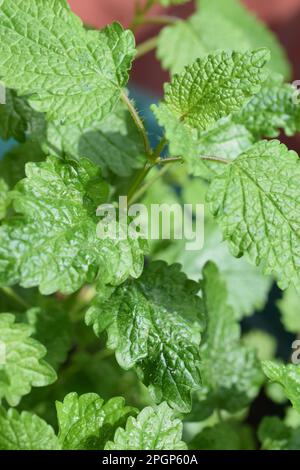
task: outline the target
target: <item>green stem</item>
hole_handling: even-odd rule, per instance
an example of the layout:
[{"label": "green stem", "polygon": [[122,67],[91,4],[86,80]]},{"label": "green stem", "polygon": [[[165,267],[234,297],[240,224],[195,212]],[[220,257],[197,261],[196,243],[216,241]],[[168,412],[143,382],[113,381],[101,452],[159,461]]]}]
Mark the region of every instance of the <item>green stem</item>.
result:
[{"label": "green stem", "polygon": [[[199,156],[199,159],[206,161],[210,161],[223,164],[230,164],[231,162],[226,159],[219,157],[211,156],[207,156],[201,155],[203,156]],[[164,159],[160,159],[156,162],[163,165],[164,165],[175,162],[184,162],[184,161],[183,157],[179,157],[169,157]]]},{"label": "green stem", "polygon": [[32,307],[23,299],[12,289],[8,287],[2,287],[1,289],[5,294],[16,302],[21,306],[26,309],[28,309]]},{"label": "green stem", "polygon": [[136,19],[135,24],[135,28],[139,27],[143,25],[172,25],[178,22],[179,18],[174,16],[166,15],[155,15],[149,16],[141,15],[140,17]]},{"label": "green stem", "polygon": [[164,149],[168,142],[168,141],[165,136],[163,137],[162,137],[154,151],[154,155],[157,157],[160,157],[161,153]]},{"label": "green stem", "polygon": [[143,196],[146,191],[169,169],[168,166],[163,166],[156,174],[153,178],[152,178],[146,183],[137,191],[135,193],[132,197],[130,201],[131,204],[137,201],[142,196]]},{"label": "green stem", "polygon": [[146,130],[143,123],[138,114],[138,113],[133,104],[126,94],[125,95],[124,90],[121,94],[121,98],[123,102],[127,107],[131,115],[133,120],[141,135],[143,139],[145,151],[147,156],[151,160],[152,151]]},{"label": "green stem", "polygon": [[131,203],[134,197],[135,200],[135,194],[140,185],[145,178],[148,174],[151,169],[152,169],[153,165],[154,164],[150,164],[147,162],[143,168],[138,174],[129,191],[127,195],[128,199],[128,203]]},{"label": "green stem", "polygon": [[137,50],[136,59],[137,59],[148,53],[153,50],[157,47],[158,40],[158,36],[156,36],[154,37],[149,39],[137,46]]}]

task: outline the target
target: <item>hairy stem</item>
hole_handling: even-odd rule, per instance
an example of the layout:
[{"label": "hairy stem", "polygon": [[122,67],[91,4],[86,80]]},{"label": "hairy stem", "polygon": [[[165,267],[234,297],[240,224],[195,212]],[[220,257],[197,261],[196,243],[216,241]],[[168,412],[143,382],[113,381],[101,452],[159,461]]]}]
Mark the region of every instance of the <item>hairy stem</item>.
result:
[{"label": "hairy stem", "polygon": [[[207,156],[201,155],[200,154],[199,159],[206,161],[210,161],[223,164],[230,164],[230,161],[226,159],[219,157],[211,156]],[[157,163],[164,165],[175,162],[184,162],[184,161],[183,157],[179,157],[181,156],[177,157],[169,157],[164,159],[160,159]]]},{"label": "hairy stem", "polygon": [[140,197],[144,195],[147,190],[165,173],[169,170],[168,166],[163,166],[153,177],[142,186],[139,190],[135,192],[130,201],[131,204],[137,201]]},{"label": "hairy stem", "polygon": [[133,120],[139,131],[143,139],[145,151],[147,156],[151,160],[152,151],[146,130],[143,123],[138,114],[138,113],[130,99],[126,96],[124,90],[121,94],[121,98],[123,102],[127,107],[131,115]]},{"label": "hairy stem", "polygon": [[179,20],[179,18],[174,16],[166,15],[152,15],[150,16],[142,16],[137,19],[135,23],[135,28],[136,28],[143,25],[171,25],[177,23]]},{"label": "hairy stem", "polygon": [[136,194],[137,191],[140,185],[153,167],[154,164],[151,164],[147,162],[143,168],[138,174],[131,187],[127,195],[128,199],[128,203],[131,203]]}]

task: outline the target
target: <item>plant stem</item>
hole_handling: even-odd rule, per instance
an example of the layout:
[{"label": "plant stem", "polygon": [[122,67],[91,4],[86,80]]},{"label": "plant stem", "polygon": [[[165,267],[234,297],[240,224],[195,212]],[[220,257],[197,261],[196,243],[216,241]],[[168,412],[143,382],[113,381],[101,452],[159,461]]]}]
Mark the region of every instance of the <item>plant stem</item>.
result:
[{"label": "plant stem", "polygon": [[1,289],[5,294],[16,302],[21,306],[26,309],[28,309],[32,307],[23,299],[12,289],[8,287],[2,287]]},{"label": "plant stem", "polygon": [[[226,159],[220,157],[210,156],[206,156],[202,155],[204,156],[199,156],[199,159],[207,161],[210,161],[223,164],[231,164],[229,163],[231,162]],[[160,159],[156,162],[162,165],[165,165],[169,163],[177,162],[181,161],[182,162],[184,161],[182,157],[178,156],[180,157],[169,157],[164,159]]]},{"label": "plant stem", "polygon": [[166,145],[167,145],[168,141],[165,136],[163,136],[156,147],[154,151],[154,154],[156,157],[160,157],[161,152],[162,152]]},{"label": "plant stem", "polygon": [[179,20],[179,18],[174,16],[166,15],[155,15],[149,16],[141,15],[140,17],[136,19],[135,24],[135,28],[144,25],[171,25],[177,23]]},{"label": "plant stem", "polygon": [[156,175],[147,182],[137,191],[135,193],[132,197],[130,201],[131,204],[137,201],[161,176],[169,170],[168,166],[163,166],[156,174]]},{"label": "plant stem", "polygon": [[123,102],[127,107],[143,139],[145,151],[147,156],[151,160],[152,151],[148,137],[146,130],[143,123],[138,114],[138,113],[130,99],[129,99],[123,91],[121,94],[121,98]]},{"label": "plant stem", "polygon": [[141,57],[151,51],[157,47],[158,40],[158,36],[156,36],[154,37],[149,39],[137,46],[137,52],[136,59],[140,58]]},{"label": "plant stem", "polygon": [[147,175],[152,168],[154,164],[151,164],[147,162],[143,168],[138,174],[129,191],[127,195],[128,199],[128,203],[131,203],[133,199],[135,196],[136,192],[140,185]]}]

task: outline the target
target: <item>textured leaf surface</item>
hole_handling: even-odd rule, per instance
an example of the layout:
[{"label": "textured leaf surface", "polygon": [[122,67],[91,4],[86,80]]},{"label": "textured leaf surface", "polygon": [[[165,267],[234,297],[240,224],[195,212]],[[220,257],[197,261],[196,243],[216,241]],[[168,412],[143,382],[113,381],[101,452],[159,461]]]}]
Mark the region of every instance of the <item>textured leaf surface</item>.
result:
[{"label": "textured leaf surface", "polygon": [[88,158],[107,172],[109,170],[121,177],[125,177],[131,174],[133,170],[142,166],[144,159],[144,147],[139,133],[129,113],[123,105],[119,105],[116,110],[103,119],[101,123],[96,123],[93,125],[85,128],[79,124],[61,125],[59,122],[49,123],[47,133],[47,143],[45,148],[48,148],[49,152],[61,156],[65,154],[76,160],[82,157]]},{"label": "textured leaf surface", "polygon": [[115,434],[114,441],[106,443],[105,450],[185,450],[188,446],[181,440],[182,434],[182,424],[179,420],[174,418],[174,413],[165,402],[156,407],[148,407],[141,411],[137,418],[129,417],[125,429],[118,429]]},{"label": "textured leaf surface", "polygon": [[285,365],[277,363],[270,361],[264,361],[263,364],[263,370],[264,372],[271,382],[279,383],[283,387],[285,395],[291,402],[296,411],[300,412],[300,366],[294,365],[293,364]]},{"label": "textured leaf surface", "polygon": [[4,360],[0,367],[0,399],[5,398],[8,403],[12,406],[16,406],[19,402],[22,396],[28,394],[33,386],[40,387],[45,386],[55,381],[56,375],[53,369],[42,359],[46,354],[46,350],[42,344],[31,338],[32,331],[31,327],[25,324],[20,324],[14,323],[15,319],[12,314],[0,313],[0,337],[1,351],[4,351]]},{"label": "textured leaf surface", "polygon": [[[55,157],[49,157],[46,162],[39,164],[27,164],[26,169],[27,178],[17,185],[13,198],[16,212],[23,215],[9,221],[0,228],[0,285],[20,283],[24,287],[40,286],[40,292],[46,295],[58,291],[65,293],[76,292],[85,282],[92,282],[99,278],[101,283],[120,284],[130,275],[137,277],[143,268],[143,253],[139,240],[128,238],[115,240],[111,238],[98,238],[96,231],[97,223],[96,210],[98,205],[106,201],[108,189],[101,177],[99,168],[87,160],[70,163],[60,160]],[[122,231],[123,226],[119,224]]]},{"label": "textured leaf surface", "polygon": [[31,104],[36,110],[48,112],[48,119],[79,122],[83,125],[100,120],[111,111],[119,99],[122,89],[128,81],[128,74],[135,51],[134,36],[130,31],[124,31],[120,25],[115,23],[100,31],[86,31],[79,18],[72,13],[66,0],[35,0],[31,2],[5,0],[1,1],[0,19],[0,74],[8,87],[16,89],[20,95],[29,95]]},{"label": "textured leaf surface", "polygon": [[263,377],[254,350],[245,347],[240,340],[240,327],[234,316],[233,310],[227,304],[227,291],[215,265],[210,262],[204,268],[202,287],[203,300],[208,320],[207,328],[201,348],[201,358],[202,362],[201,369],[204,387],[206,387],[206,394],[203,394],[203,402],[200,398],[200,407],[211,404],[216,409],[225,409],[231,412],[235,412],[247,406],[257,394],[261,385]]},{"label": "textured leaf surface", "polygon": [[91,393],[86,394],[79,397],[76,393],[71,393],[67,395],[62,403],[56,402],[57,411],[59,426],[59,440],[63,449],[70,450],[98,450],[103,449],[106,442],[113,437],[114,433],[118,426],[124,425],[128,416],[136,413],[134,408],[126,406],[123,398],[114,398],[105,403],[97,394]]},{"label": "textured leaf surface", "polygon": [[300,330],[300,311],[299,313],[300,298],[299,293],[292,287],[288,288],[283,294],[283,298],[276,303],[281,313],[281,320],[284,326],[285,330],[289,331],[289,332],[297,334]]},{"label": "textured leaf surface", "polygon": [[262,450],[300,450],[300,429],[294,429],[288,426],[277,417],[265,417],[260,425],[258,433],[258,437],[262,444]]},{"label": "textured leaf surface", "polygon": [[298,155],[277,141],[262,141],[254,146],[239,157],[227,167],[224,173],[214,179],[208,194],[208,199],[211,209],[222,229],[224,237],[228,240],[233,255],[238,257],[246,252],[256,265],[261,265],[265,274],[274,274],[279,281],[281,287],[285,288],[290,284],[294,284],[296,288],[300,288],[299,268],[300,264],[300,193],[299,184],[300,168]]},{"label": "textured leaf surface", "polygon": [[266,26],[257,19],[237,0],[199,0],[200,10],[187,21],[179,21],[174,25],[163,29],[160,34],[157,54],[162,63],[163,67],[174,73],[181,72],[185,66],[190,64],[198,58],[217,50],[236,50],[242,52],[251,49],[262,47],[267,47],[271,52],[271,60],[268,68],[273,72],[281,73],[287,79],[290,75],[290,69],[286,55],[283,49],[274,35]]},{"label": "textured leaf surface", "polygon": [[14,408],[6,412],[1,406],[0,411],[0,450],[59,450],[59,443],[51,426],[37,416],[27,412],[18,413]]},{"label": "textured leaf surface", "polygon": [[257,49],[259,50],[242,53],[230,52],[223,52],[211,54],[204,58],[196,60],[193,64],[187,67],[183,73],[174,77],[171,83],[165,86],[165,102],[167,109],[162,108],[158,113],[160,123],[169,122],[169,110],[177,121],[186,126],[200,130],[204,130],[211,126],[219,119],[237,110],[248,100],[260,90],[260,86],[266,77],[263,67],[269,59],[269,52],[265,49]]},{"label": "textured leaf surface", "polygon": [[168,266],[161,262],[156,262],[147,267],[139,279],[128,283],[118,288],[105,298],[99,294],[87,314],[87,324],[93,324],[97,335],[106,329],[108,334],[108,347],[116,350],[116,357],[121,367],[128,369],[136,367],[143,382],[147,385],[157,401],[165,400],[176,409],[183,411],[189,411],[191,404],[191,390],[200,388],[201,384],[199,365],[199,348],[200,338],[199,331],[203,327],[202,320],[201,301],[196,294],[199,287],[194,281],[189,281],[181,271],[179,265]]},{"label": "textured leaf surface", "polygon": [[252,450],[255,448],[253,439],[250,428],[241,425],[240,423],[232,421],[219,423],[211,427],[204,428],[203,431],[194,437],[192,441],[189,445],[189,449],[194,450]]}]

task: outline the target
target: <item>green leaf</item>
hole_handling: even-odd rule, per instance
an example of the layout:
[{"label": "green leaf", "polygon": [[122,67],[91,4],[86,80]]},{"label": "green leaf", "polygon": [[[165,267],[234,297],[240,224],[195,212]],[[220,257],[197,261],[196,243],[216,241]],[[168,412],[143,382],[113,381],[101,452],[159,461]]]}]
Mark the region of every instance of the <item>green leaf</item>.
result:
[{"label": "green leaf", "polygon": [[215,409],[223,409],[233,413],[245,408],[256,396],[262,383],[263,378],[255,352],[251,349],[246,347],[240,339],[241,333],[239,323],[235,320],[233,310],[228,306],[227,293],[224,283],[215,265],[210,262],[204,267],[202,286],[203,303],[208,320],[206,332],[200,349],[201,357],[201,369],[205,393],[197,395],[199,402],[198,407],[211,407]]},{"label": "green leaf", "polygon": [[300,330],[300,316],[299,312],[300,298],[299,293],[292,287],[291,287],[285,291],[282,299],[277,302],[277,305],[281,313],[281,320],[283,324],[285,329],[289,332],[293,333],[298,334]]},{"label": "green leaf", "polygon": [[71,348],[72,344],[71,339],[72,325],[65,307],[52,299],[41,297],[40,302],[40,307],[32,308],[26,312],[26,320],[31,326],[33,331],[32,336],[39,341],[46,347],[47,351],[45,359],[53,368],[57,369],[60,364],[63,364],[67,357],[67,353]]},{"label": "green leaf", "polygon": [[201,387],[201,381],[199,365],[199,353],[200,331],[203,327],[202,323],[203,319],[200,298],[196,295],[199,288],[198,284],[193,281],[189,281],[180,270],[180,265],[169,266],[162,262],[154,262],[147,267],[140,278],[135,281],[129,281],[122,286],[108,293],[106,297],[100,294],[95,299],[92,306],[87,313],[86,322],[94,326],[95,333],[98,334],[107,329],[108,337],[108,347],[115,350],[117,360],[121,367],[127,370],[135,366],[142,381],[148,386],[151,393],[158,402],[165,400],[173,407],[184,412],[189,411],[191,406],[191,391]]},{"label": "green leaf", "polygon": [[142,410],[136,418],[131,417],[127,419],[126,429],[119,428],[115,434],[114,441],[106,443],[105,450],[185,450],[188,446],[181,440],[182,434],[182,423],[174,417],[174,413],[165,402],[156,407],[148,407]]},{"label": "green leaf", "polygon": [[5,181],[11,190],[19,181],[25,177],[25,167],[26,163],[31,162],[39,162],[44,160],[45,156],[41,148],[40,144],[33,142],[28,142],[15,146],[4,155],[0,162],[0,172],[1,176]]},{"label": "green leaf", "polygon": [[270,360],[274,358],[276,353],[277,347],[277,342],[274,336],[271,335],[265,331],[257,329],[252,329],[244,335],[242,339],[244,343],[249,347],[256,350],[258,358],[262,361],[265,360]]},{"label": "green leaf", "polygon": [[27,100],[18,96],[14,90],[7,88],[5,91],[5,104],[0,105],[0,136],[4,141],[13,138],[21,142],[25,141],[27,135],[30,131],[34,120],[38,118],[38,113],[31,108]]},{"label": "green leaf", "polygon": [[265,417],[261,423],[259,427],[258,435],[259,439],[262,444],[262,450],[300,450],[300,428],[294,429],[288,426],[277,417]]},{"label": "green leaf", "polygon": [[6,412],[4,408],[0,407],[0,450],[59,450],[59,445],[58,440],[54,433],[54,430],[44,421],[36,415],[26,412],[18,413],[15,409],[11,409]]},{"label": "green leaf", "polygon": [[1,352],[3,356],[0,366],[0,399],[5,398],[8,403],[12,406],[17,406],[22,396],[29,393],[32,386],[41,387],[51,384],[56,380],[56,375],[54,370],[42,359],[46,354],[46,350],[43,345],[31,337],[32,333],[32,328],[25,324],[15,323],[15,318],[12,314],[0,313],[0,338]]},{"label": "green leaf", "polygon": [[78,397],[77,393],[71,393],[67,395],[62,403],[56,402],[57,411],[59,426],[59,440],[63,449],[68,450],[98,450],[103,449],[106,442],[112,438],[117,427],[124,425],[128,416],[137,413],[135,409],[125,405],[123,398],[114,398],[105,403],[97,394],[89,393]]},{"label": "green leaf", "polygon": [[101,119],[112,110],[120,98],[122,91],[128,80],[128,74],[135,51],[135,41],[131,31],[124,31],[120,25],[115,23],[100,31],[87,31],[83,26],[81,20],[72,13],[66,0],[43,0],[28,2],[21,0],[2,0],[0,14],[0,74],[7,87],[16,89],[19,95],[29,95],[29,102],[36,110],[46,112],[49,120],[56,120],[78,122],[85,126]]},{"label": "green leaf", "polygon": [[262,364],[264,373],[270,381],[280,384],[283,388],[286,396],[291,402],[296,411],[300,413],[300,366],[294,365],[293,364],[285,365],[278,363],[270,361],[264,361]]},{"label": "green leaf", "polygon": [[272,73],[276,72],[282,74],[285,78],[290,79],[290,67],[285,52],[273,33],[253,15],[237,0],[200,0],[200,10],[186,21],[179,21],[174,25],[165,28],[160,32],[157,54],[164,68],[169,70],[173,73],[180,73],[186,65],[190,65],[196,59],[216,50],[236,50],[241,52],[266,46],[271,52],[271,60],[268,66]]},{"label": "green leaf", "polygon": [[197,435],[193,439],[189,446],[189,450],[253,450],[255,446],[254,440],[250,428],[242,425],[240,423],[232,421],[228,421],[219,423],[211,427],[206,427]]},{"label": "green leaf", "polygon": [[0,179],[0,220],[6,217],[6,211],[10,203],[10,200],[9,189],[5,181],[1,178]]},{"label": "green leaf", "polygon": [[257,49],[259,50],[242,53],[232,52],[223,52],[212,54],[198,60],[186,68],[183,73],[174,77],[171,83],[165,86],[165,105],[161,108],[154,107],[154,112],[158,117],[161,124],[168,126],[171,112],[175,120],[183,126],[204,131],[211,126],[219,119],[237,110],[255,94],[260,90],[260,85],[267,78],[263,68],[269,59],[269,52],[265,49]]},{"label": "green leaf", "polygon": [[294,284],[296,288],[300,288],[299,266],[300,262],[300,228],[299,224],[300,216],[299,207],[300,195],[298,182],[300,174],[299,156],[295,152],[287,150],[286,146],[277,141],[262,141],[254,146],[239,157],[225,169],[224,173],[215,178],[208,193],[208,200],[212,212],[221,226],[224,238],[228,240],[232,254],[237,257],[247,253],[253,263],[261,266],[265,274],[273,274],[278,279],[280,287],[284,289],[290,284]]},{"label": "green leaf", "polygon": [[98,165],[106,172],[110,170],[117,175],[121,177],[125,177],[130,175],[134,169],[140,168],[145,160],[143,143],[139,133],[129,113],[123,105],[119,105],[116,109],[99,123],[95,123],[88,127],[81,126],[82,123],[61,125],[59,122],[49,123],[47,131],[47,141],[44,148],[49,150],[52,155],[54,153],[60,156],[67,155],[73,159],[78,160],[82,157],[88,158],[93,162]]},{"label": "green leaf", "polygon": [[[77,291],[84,283],[98,282],[116,285],[123,282],[129,275],[135,277],[139,276],[143,267],[143,252],[144,242],[126,236],[115,239],[109,237],[97,237],[97,224],[99,220],[96,216],[96,208],[107,199],[108,187],[101,177],[100,169],[84,158],[78,162],[66,162],[50,156],[45,163],[25,165],[27,178],[20,182],[13,193],[14,206],[17,213],[22,215],[12,219],[0,227],[0,285],[9,285],[20,283],[24,288],[39,286],[41,294],[47,295],[57,291],[67,294]],[[126,228],[120,221],[119,227],[123,232]]]},{"label": "green leaf", "polygon": [[297,99],[295,86],[282,82],[282,77],[272,83],[268,82],[264,85],[259,93],[253,97],[251,101],[232,117],[234,123],[245,126],[252,135],[258,140],[263,137],[275,138],[279,135],[282,128],[288,137],[300,131],[300,107]]}]

